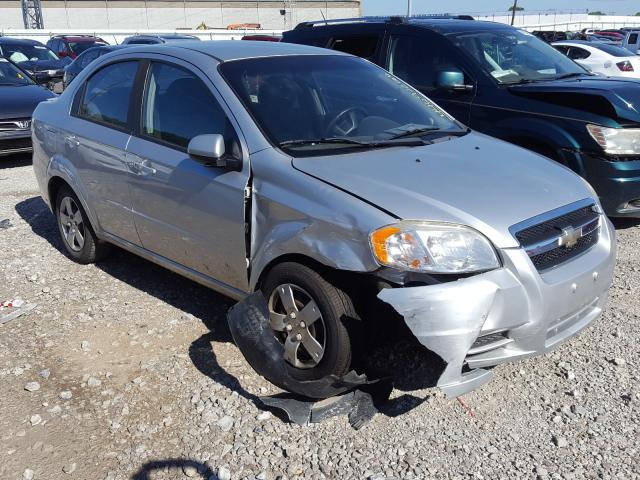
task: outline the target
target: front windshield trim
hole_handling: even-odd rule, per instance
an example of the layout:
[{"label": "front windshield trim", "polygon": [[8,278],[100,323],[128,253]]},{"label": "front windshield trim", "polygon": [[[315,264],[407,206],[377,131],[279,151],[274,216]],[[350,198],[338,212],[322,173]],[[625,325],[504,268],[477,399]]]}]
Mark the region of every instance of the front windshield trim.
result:
[{"label": "front windshield trim", "polygon": [[[218,72],[227,85],[232,91],[266,141],[274,148],[280,150],[287,156],[294,157],[327,156],[349,154],[353,153],[366,147],[370,149],[378,148],[375,145],[385,143],[384,147],[395,147],[428,145],[433,142],[422,140],[418,137],[398,140],[389,142],[390,139],[380,139],[369,143],[364,141],[359,144],[348,137],[344,145],[340,145],[337,141],[327,142],[327,148],[314,153],[284,146],[268,131],[240,92],[236,87],[225,71],[226,66],[239,63],[265,60],[269,61],[283,58],[292,59],[304,57],[309,58],[318,58],[351,59],[378,69],[384,74],[405,86],[429,104],[433,111],[450,123],[447,129],[442,131],[449,136],[453,132],[454,137],[459,132],[468,132],[468,128],[461,123],[429,98],[401,79],[392,75],[386,70],[362,58],[337,54],[307,54],[293,54],[262,56],[246,58],[240,58],[220,61],[217,67]],[[440,130],[429,132],[437,135]]]},{"label": "front windshield trim", "polygon": [[[592,76],[593,74],[576,62],[570,59],[550,45],[535,36],[529,32],[516,28],[506,26],[506,27],[491,29],[480,29],[460,31],[449,33],[445,35],[452,46],[460,53],[497,86],[506,87],[523,84],[557,80],[559,76],[568,73],[574,73],[587,76]],[[566,59],[576,71],[570,72],[557,73],[552,76],[536,78],[523,78],[510,82],[502,81],[493,74],[489,69],[482,65],[481,61],[464,48],[456,44],[456,40],[468,37],[479,39],[480,35],[488,35],[486,34],[498,35],[503,34],[520,35],[528,37],[535,43],[539,43],[549,48],[552,55],[558,54],[559,58]]]}]

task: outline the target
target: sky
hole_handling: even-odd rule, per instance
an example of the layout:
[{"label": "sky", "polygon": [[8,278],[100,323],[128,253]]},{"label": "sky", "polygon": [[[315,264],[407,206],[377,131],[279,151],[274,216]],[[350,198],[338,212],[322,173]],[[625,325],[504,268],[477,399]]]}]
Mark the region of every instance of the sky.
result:
[{"label": "sky", "polygon": [[[636,0],[518,0],[518,5],[528,10],[540,10],[555,9],[559,11],[580,10],[600,11],[622,15],[634,14],[640,11],[640,2]],[[446,3],[447,7],[443,7],[443,2],[432,0],[413,0],[413,13],[448,13],[471,12],[499,12],[506,11],[513,4],[513,0],[450,0]],[[407,0],[362,0],[363,11],[364,15],[380,15],[406,13],[407,5]]]}]

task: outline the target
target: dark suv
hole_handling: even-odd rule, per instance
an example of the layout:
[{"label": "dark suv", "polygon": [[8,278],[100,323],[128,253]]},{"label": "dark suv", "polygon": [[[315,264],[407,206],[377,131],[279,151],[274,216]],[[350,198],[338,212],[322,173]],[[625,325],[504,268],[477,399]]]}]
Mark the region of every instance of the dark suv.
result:
[{"label": "dark suv", "polygon": [[530,33],[502,24],[455,18],[377,18],[326,21],[303,23],[283,35],[283,41],[325,47],[361,56],[385,68],[422,92],[471,128],[530,149],[564,164],[587,179],[598,193],[609,216],[640,217],[640,80],[609,78],[593,75]]}]

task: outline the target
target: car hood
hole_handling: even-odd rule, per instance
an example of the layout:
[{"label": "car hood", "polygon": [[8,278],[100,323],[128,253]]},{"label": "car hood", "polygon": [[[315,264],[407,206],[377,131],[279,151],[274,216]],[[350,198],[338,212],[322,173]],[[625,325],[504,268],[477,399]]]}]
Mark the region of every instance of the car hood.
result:
[{"label": "car hood", "polygon": [[62,70],[67,63],[61,59],[59,60],[49,60],[29,61],[25,61],[18,64],[21,68],[31,71]]},{"label": "car hood", "polygon": [[401,219],[427,220],[458,223],[470,226],[482,232],[499,248],[517,247],[518,243],[509,231],[509,227],[538,215],[583,199],[595,197],[585,181],[568,169],[544,157],[507,143],[476,133],[422,147],[398,147],[323,157],[293,158],[294,168],[359,197]]},{"label": "car hood", "polygon": [[43,87],[36,85],[28,85],[26,86],[0,86],[0,119],[30,118],[36,106],[41,102],[47,99],[56,97],[55,94]]},{"label": "car hood", "polygon": [[595,114],[619,120],[621,124],[640,123],[640,79],[588,76],[587,75],[573,79],[558,80],[511,86],[509,90],[514,94],[529,97],[541,101],[579,110],[586,110]]}]

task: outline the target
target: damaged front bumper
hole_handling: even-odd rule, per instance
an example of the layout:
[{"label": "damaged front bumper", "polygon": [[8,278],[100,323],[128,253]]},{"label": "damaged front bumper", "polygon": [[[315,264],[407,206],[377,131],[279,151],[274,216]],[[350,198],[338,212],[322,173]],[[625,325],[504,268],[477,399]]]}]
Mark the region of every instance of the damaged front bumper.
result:
[{"label": "damaged front bumper", "polygon": [[615,245],[612,225],[604,219],[599,242],[585,253],[551,270],[541,273],[537,271],[523,249],[502,249],[503,268],[457,281],[437,285],[382,289],[377,297],[391,305],[404,319],[407,325],[421,344],[441,357],[447,365],[438,380],[437,386],[449,397],[457,397],[477,388],[492,379],[492,371],[485,368],[544,353],[578,333],[600,315],[607,300],[607,292],[612,282],[615,259]]}]

